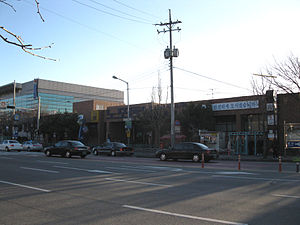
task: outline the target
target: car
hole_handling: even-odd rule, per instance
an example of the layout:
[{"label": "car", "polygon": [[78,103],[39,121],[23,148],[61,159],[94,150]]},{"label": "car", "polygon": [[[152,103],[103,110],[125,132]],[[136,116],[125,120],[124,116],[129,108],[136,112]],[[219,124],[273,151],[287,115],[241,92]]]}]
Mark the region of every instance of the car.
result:
[{"label": "car", "polygon": [[93,147],[92,152],[95,155],[100,155],[102,154],[111,156],[124,155],[131,156],[134,154],[134,150],[132,147],[128,147],[126,144],[119,142],[105,142],[104,144],[99,146]]},{"label": "car", "polygon": [[201,161],[202,157],[202,152],[204,155],[204,161],[208,163],[211,159],[215,159],[219,156],[217,151],[213,149],[208,148],[207,146],[201,143],[195,142],[183,142],[181,143],[175,144],[175,145],[173,149],[161,149],[157,151],[156,152],[156,157],[163,161],[167,160],[168,159],[175,159],[173,160],[182,159],[190,159],[194,161],[194,162],[198,162]]},{"label": "car", "polygon": [[89,153],[90,155],[89,147],[85,145],[81,142],[76,140],[64,140],[57,142],[55,145],[44,148],[44,151],[45,155],[49,157],[53,155],[59,155],[63,157],[71,158],[73,156],[80,156],[81,158],[85,158]]},{"label": "car", "polygon": [[23,144],[23,149],[29,151],[42,151],[43,149],[43,145],[36,141],[28,140],[30,141],[25,141]]},{"label": "car", "polygon": [[16,140],[4,140],[0,145],[0,150],[4,150],[8,152],[12,150],[14,150],[21,151],[23,148],[21,143],[20,143]]}]

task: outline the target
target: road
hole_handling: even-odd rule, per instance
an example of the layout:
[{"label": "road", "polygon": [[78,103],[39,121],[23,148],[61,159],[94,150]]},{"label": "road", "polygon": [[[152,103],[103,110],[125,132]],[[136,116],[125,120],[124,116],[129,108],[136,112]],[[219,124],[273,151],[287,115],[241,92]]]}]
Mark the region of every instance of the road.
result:
[{"label": "road", "polygon": [[169,161],[163,162],[153,158],[119,157],[96,156],[90,155],[85,159],[76,158],[46,157],[43,153],[27,152],[0,152],[0,225],[70,224],[133,225],[137,224],[150,225],[170,225],[183,224],[192,225],[199,224],[203,225],[226,224],[251,224],[274,225],[279,224],[300,225],[300,174],[295,172],[295,163],[283,163],[282,172],[278,173],[278,164],[270,162],[241,162],[241,170],[237,169],[237,162],[231,161],[212,161],[201,168],[201,163],[195,163],[188,161]]}]

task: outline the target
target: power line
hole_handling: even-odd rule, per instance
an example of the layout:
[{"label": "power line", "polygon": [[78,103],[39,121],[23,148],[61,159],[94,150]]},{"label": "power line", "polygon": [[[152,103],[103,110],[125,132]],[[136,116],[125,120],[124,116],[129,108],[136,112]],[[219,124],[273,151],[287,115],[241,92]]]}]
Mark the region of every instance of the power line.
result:
[{"label": "power line", "polygon": [[118,10],[104,4],[97,2],[99,1],[93,0],[88,0],[98,5],[100,5],[104,7],[117,12],[125,15],[130,16],[137,19],[143,20],[150,23],[151,21],[147,19],[140,17],[124,12],[120,10]]},{"label": "power line", "polygon": [[78,1],[76,0],[72,0],[72,1],[84,6],[95,10],[99,12],[101,12],[105,14],[109,15],[123,19],[134,22],[146,24],[152,24],[150,23],[138,20],[132,19],[118,15],[108,12],[92,6]]},{"label": "power line", "polygon": [[236,88],[243,89],[248,91],[252,91],[250,89],[246,88],[236,85],[222,81],[206,76],[190,71],[177,67],[173,67],[176,69],[189,73],[202,77],[207,78],[205,79],[213,80],[213,81],[228,85],[229,86],[235,87]]},{"label": "power line", "polygon": [[135,8],[126,4],[116,0],[111,0],[119,4],[128,8],[136,11],[146,15],[150,16],[154,18],[160,18],[156,16],[143,11]]},{"label": "power line", "polygon": [[[40,6],[41,9],[62,18],[75,24],[79,25],[95,32],[100,33],[104,35],[119,41],[128,44],[130,46],[134,47],[138,49],[144,49],[134,44],[127,41],[121,39],[113,35],[102,31],[98,29],[82,23],[69,17],[65,16],[54,11]],[[23,0],[23,2],[26,2],[28,4],[33,5],[33,3],[28,1],[29,0]]]}]

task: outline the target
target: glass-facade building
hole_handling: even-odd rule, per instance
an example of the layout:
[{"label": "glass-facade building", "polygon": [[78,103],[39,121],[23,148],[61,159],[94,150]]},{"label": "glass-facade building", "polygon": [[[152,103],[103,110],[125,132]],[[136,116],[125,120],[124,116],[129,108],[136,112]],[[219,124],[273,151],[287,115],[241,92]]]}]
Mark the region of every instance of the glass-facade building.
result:
[{"label": "glass-facade building", "polygon": [[5,103],[7,105],[14,105],[14,87],[18,86],[15,93],[15,105],[17,110],[36,110],[38,107],[38,99],[40,99],[40,108],[42,113],[51,114],[69,112],[73,112],[73,103],[76,102],[91,100],[100,100],[110,102],[124,103],[124,94],[122,91],[92,87],[74,84],[38,79],[32,81],[20,84],[10,84],[0,87],[0,101]]}]

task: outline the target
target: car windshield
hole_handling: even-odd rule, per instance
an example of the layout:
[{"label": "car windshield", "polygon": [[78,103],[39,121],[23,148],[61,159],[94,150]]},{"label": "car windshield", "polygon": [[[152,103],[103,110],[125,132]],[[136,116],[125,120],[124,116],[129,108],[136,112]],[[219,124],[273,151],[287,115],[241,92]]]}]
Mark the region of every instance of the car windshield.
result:
[{"label": "car windshield", "polygon": [[196,143],[196,145],[200,146],[202,149],[206,150],[210,149],[205,145],[200,143]]},{"label": "car windshield", "polygon": [[79,147],[86,146],[84,144],[79,141],[72,141],[68,143],[72,143],[70,144],[75,147]]},{"label": "car windshield", "polygon": [[20,143],[18,141],[12,140],[8,142],[12,143]]}]

